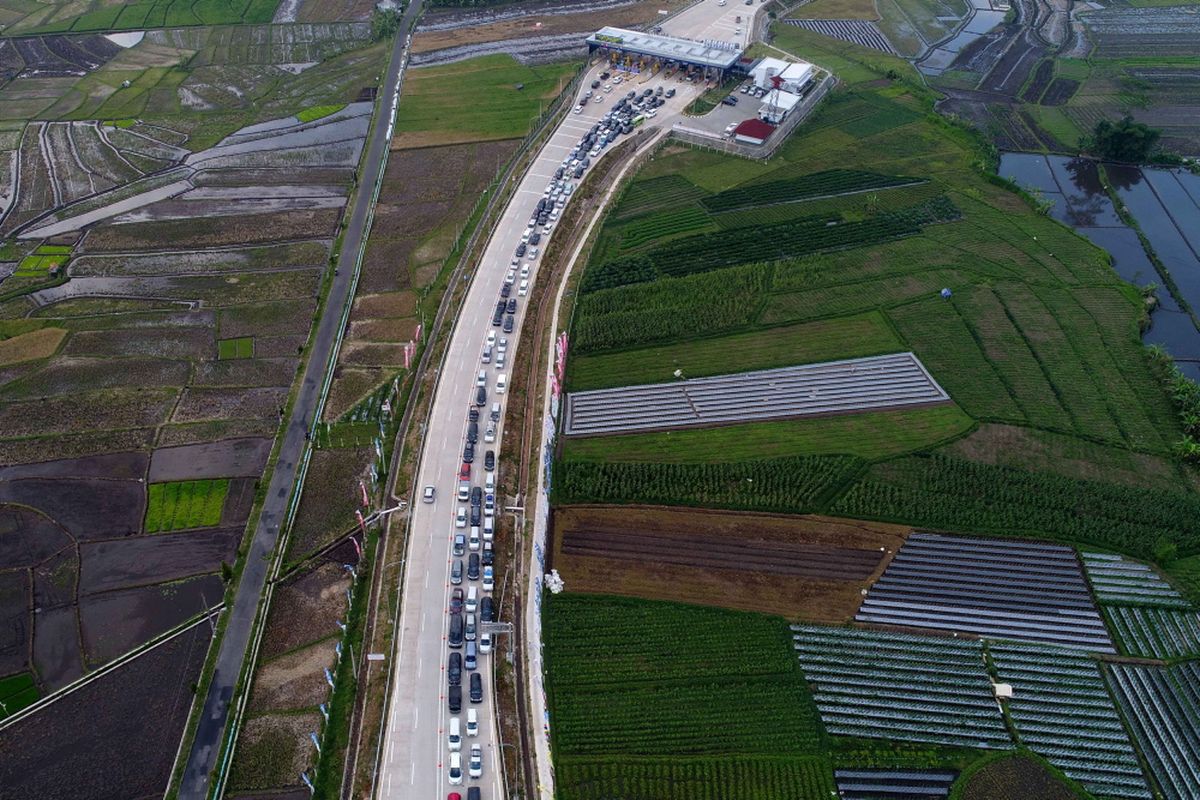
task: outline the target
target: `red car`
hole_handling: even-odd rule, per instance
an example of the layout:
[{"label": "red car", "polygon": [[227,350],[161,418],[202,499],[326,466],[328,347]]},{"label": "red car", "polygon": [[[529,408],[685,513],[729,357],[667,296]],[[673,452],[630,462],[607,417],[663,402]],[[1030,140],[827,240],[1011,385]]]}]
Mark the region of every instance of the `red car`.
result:
[{"label": "red car", "polygon": [[469,481],[471,473],[471,464],[463,461],[459,474],[459,481]]},{"label": "red car", "polygon": [[451,792],[448,796],[447,800],[462,800],[461,795],[456,792]]}]

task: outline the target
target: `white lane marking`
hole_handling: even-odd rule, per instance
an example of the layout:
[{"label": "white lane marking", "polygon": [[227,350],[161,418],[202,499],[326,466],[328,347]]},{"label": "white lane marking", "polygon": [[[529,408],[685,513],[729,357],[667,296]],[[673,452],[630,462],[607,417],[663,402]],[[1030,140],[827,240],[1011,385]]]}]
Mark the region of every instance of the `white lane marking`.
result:
[{"label": "white lane marking", "polygon": [[413,727],[414,731],[418,727],[419,709],[415,704],[413,708],[414,714],[413,723]]},{"label": "white lane marking", "polygon": [[418,679],[420,678],[423,670],[423,658],[418,659],[418,666],[417,675]]},{"label": "white lane marking", "polygon": [[415,784],[415,761],[411,763],[410,780],[410,784]]}]

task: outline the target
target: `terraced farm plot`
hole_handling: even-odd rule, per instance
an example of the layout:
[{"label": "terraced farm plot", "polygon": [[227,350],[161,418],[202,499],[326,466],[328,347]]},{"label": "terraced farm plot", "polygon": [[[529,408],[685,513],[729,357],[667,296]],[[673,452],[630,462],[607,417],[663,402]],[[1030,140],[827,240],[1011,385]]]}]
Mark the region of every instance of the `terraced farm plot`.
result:
[{"label": "terraced farm plot", "polygon": [[988,650],[997,671],[998,681],[1012,685],[1014,695],[1007,705],[1021,743],[1043,756],[1053,765],[1100,797],[1151,798],[1136,755],[1095,661],[1057,648],[1024,645],[990,644]]},{"label": "terraced farm plot", "polygon": [[881,738],[979,748],[1008,748],[1011,744],[984,665],[982,643],[858,630],[792,625],[794,647],[806,679],[815,686],[815,697],[824,725],[830,734],[871,738]]},{"label": "terraced farm plot", "polygon": [[[671,758],[682,777],[705,773],[720,783],[709,785],[722,796],[743,797],[735,781],[770,782],[797,772],[798,760],[808,757],[812,766],[798,770],[800,779],[828,792],[829,764],[820,754],[823,736],[812,699],[787,649],[787,629],[782,619],[735,612],[610,597],[563,594],[545,598],[543,610],[551,737],[555,748],[556,770],[568,774],[574,792],[586,791],[581,776],[596,772],[596,761],[610,765],[597,779],[613,780],[611,769],[630,765],[626,773],[646,782],[653,778],[637,765]],[[776,767],[741,767],[745,760],[763,756],[780,760]],[[660,658],[668,650],[678,658]]]},{"label": "terraced farm plot", "polygon": [[1173,586],[1150,567],[1122,556],[1098,553],[1082,553],[1082,558],[1088,579],[1098,600],[1103,604],[1138,605],[1172,608],[1188,608],[1190,604]]},{"label": "terraced farm plot", "polygon": [[221,514],[229,487],[228,479],[214,479],[151,484],[148,490],[148,503],[144,529],[149,533],[215,526],[220,524]]},{"label": "terraced farm plot", "polygon": [[910,797],[937,798],[947,797],[957,772],[884,769],[837,769],[834,774],[839,796],[848,800],[871,800],[889,798],[906,798]]},{"label": "terraced farm plot", "polygon": [[823,758],[757,756],[676,758],[644,758],[615,761],[611,758],[571,759],[561,764],[556,763],[555,784],[557,796],[565,800],[611,800],[615,797],[663,800],[693,800],[702,789],[717,790],[722,800],[827,800],[833,791],[828,764]]},{"label": "terraced farm plot", "polygon": [[37,701],[40,695],[32,674],[25,672],[0,679],[0,720],[12,715]]},{"label": "terraced farm plot", "polygon": [[1200,655],[1200,611],[1120,606],[1108,606],[1106,613],[1117,639],[1126,653],[1130,655],[1163,659],[1172,659]]},{"label": "terraced farm plot", "polygon": [[1200,662],[1191,662],[1170,668],[1116,664],[1109,665],[1109,680],[1158,785],[1169,800],[1197,800],[1200,796],[1200,738],[1196,735],[1200,718]]},{"label": "terraced farm plot", "polygon": [[845,413],[949,402],[949,398],[912,354],[908,353],[680,381],[675,383],[571,393],[567,396],[565,434],[569,436],[599,435],[643,430],[670,429],[836,413]]},{"label": "terraced farm plot", "polygon": [[871,589],[856,617],[857,621],[960,632],[996,638],[1053,643],[1068,647],[1106,653],[1115,653],[1102,619],[1092,602],[1073,550],[1064,546],[913,533],[893,559],[883,576]]},{"label": "terraced farm plot", "polygon": [[239,337],[235,338],[223,339],[218,341],[218,358],[222,360],[229,359],[241,359],[252,358],[254,354],[254,337]]}]

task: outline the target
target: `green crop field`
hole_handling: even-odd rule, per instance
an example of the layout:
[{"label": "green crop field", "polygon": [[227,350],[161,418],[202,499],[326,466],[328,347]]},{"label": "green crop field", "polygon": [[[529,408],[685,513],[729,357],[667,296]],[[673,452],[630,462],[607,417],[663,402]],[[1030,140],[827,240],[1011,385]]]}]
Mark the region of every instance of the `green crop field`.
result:
[{"label": "green crop field", "polygon": [[32,673],[24,672],[0,679],[0,720],[12,715],[39,700],[40,694],[34,680]]},{"label": "green crop field", "polygon": [[254,354],[254,337],[248,336],[217,340],[219,360],[252,358]]},{"label": "green crop field", "polygon": [[675,380],[768,367],[912,350],[955,401],[952,407],[564,441],[555,477],[556,502],[653,503],[832,514],[974,532],[1019,534],[1088,543],[1145,557],[1158,550],[1179,566],[1200,553],[1198,474],[1174,454],[1182,433],[1179,414],[1139,337],[1146,310],[1137,289],[1119,280],[1106,253],[1035,209],[992,177],[992,153],[981,138],[933,113],[932,99],[902,61],[836,43],[777,25],[777,46],[805,45],[801,55],[833,68],[844,82],[766,163],[667,142],[622,190],[591,251],[573,308],[566,391]]},{"label": "green crop field", "polygon": [[524,136],[533,120],[542,114],[579,68],[578,62],[555,63],[533,66],[522,65],[507,55],[491,55],[440,66],[414,68],[407,73],[395,129],[398,145],[412,147],[518,138]]},{"label": "green crop field", "polygon": [[345,104],[335,104],[331,105],[314,106],[303,110],[296,115],[298,120],[305,123],[318,120],[336,113],[346,107]]},{"label": "green crop field", "polygon": [[228,478],[151,484],[148,491],[148,501],[144,530],[149,533],[217,526],[220,522],[225,499],[229,486]]},{"label": "green crop field", "polygon": [[113,4],[95,0],[90,2],[23,3],[18,0],[4,0],[0,5],[0,21],[7,17],[13,20],[7,33],[36,33],[141,30],[152,28],[175,28],[187,26],[270,23],[279,0],[144,0],[140,2]]},{"label": "green crop field", "polygon": [[705,786],[703,797],[828,798],[832,776],[828,760],[821,755],[825,739],[809,692],[791,650],[789,633],[783,619],[739,612],[613,597],[564,594],[546,599],[543,614],[552,738],[562,797],[578,798],[625,797],[682,798],[686,786]]}]

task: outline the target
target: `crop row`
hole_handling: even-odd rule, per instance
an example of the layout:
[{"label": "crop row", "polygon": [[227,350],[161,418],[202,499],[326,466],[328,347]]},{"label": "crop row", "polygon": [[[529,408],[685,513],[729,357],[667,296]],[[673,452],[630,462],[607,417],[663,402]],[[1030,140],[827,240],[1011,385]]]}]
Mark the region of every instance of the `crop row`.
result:
[{"label": "crop row", "polygon": [[1187,609],[1189,604],[1170,583],[1148,566],[1116,555],[1086,553],[1082,556],[1088,577],[1099,600],[1103,603],[1118,603],[1124,605],[1140,605]]},{"label": "crop row", "polygon": [[750,265],[720,271],[602,290],[581,297],[574,332],[573,344],[578,353],[624,348],[658,341],[687,338],[748,325],[756,318],[769,278],[770,268],[763,265]]},{"label": "crop row", "polygon": [[834,792],[829,763],[824,759],[813,757],[744,757],[720,756],[697,758],[640,759],[627,758],[585,759],[567,758],[556,761],[556,786],[561,800],[610,800],[617,798],[656,800],[828,800]]},{"label": "crop row", "polygon": [[1105,548],[1147,556],[1156,543],[1164,539],[1176,545],[1180,553],[1200,552],[1200,498],[1168,492],[1107,484],[977,463],[936,455],[910,457],[871,468],[865,477],[834,503],[831,510],[839,516],[902,519],[910,523],[950,529],[1034,534],[1067,541],[1089,542]]},{"label": "crop row", "polygon": [[1110,666],[1111,683],[1124,709],[1128,720],[1163,794],[1170,800],[1197,800],[1200,796],[1200,741],[1194,723],[1200,717],[1200,667],[1194,661],[1170,669],[1115,664]]},{"label": "crop row", "polygon": [[862,465],[859,459],[847,456],[783,458],[718,464],[664,464],[618,462],[598,463],[563,461],[555,474],[554,489],[557,503],[586,502],[676,504],[788,512],[815,511],[825,496],[844,483]]},{"label": "crop row", "polygon": [[1200,613],[1192,611],[1120,606],[1110,606],[1107,610],[1110,621],[1127,654],[1132,655],[1168,659],[1200,654]]},{"label": "crop row", "polygon": [[681,176],[672,174],[632,183],[620,199],[614,210],[614,216],[618,219],[628,219],[660,209],[669,209],[679,204],[691,202],[703,196],[705,192]]},{"label": "crop row", "polygon": [[620,245],[621,250],[631,250],[658,239],[713,227],[713,221],[706,212],[694,204],[689,204],[641,218],[621,228]]},{"label": "crop row", "polygon": [[864,171],[845,169],[833,169],[787,179],[740,186],[701,199],[702,205],[711,212],[720,212],[749,207],[791,202],[814,197],[829,196],[891,187],[919,182],[916,178],[883,175]]},{"label": "crop row", "polygon": [[[784,627],[777,619],[749,613],[604,596],[566,594],[547,598],[543,613],[545,638],[552,643],[547,655],[548,675],[553,685],[565,688],[602,684],[763,675],[791,675],[795,665],[788,652]],[[690,631],[687,636],[680,636],[682,630]]]},{"label": "crop row", "polygon": [[1049,647],[1040,648],[1026,645],[993,644],[988,647],[1000,681],[1013,685],[1014,697],[1008,704],[1009,712],[1021,740],[1069,776],[1100,796],[1120,784],[1126,797],[1150,797],[1134,751],[1095,662],[1088,657]]},{"label": "crop row", "polygon": [[200,480],[153,484],[149,486],[145,528],[148,533],[215,526],[220,523],[222,511],[229,484],[228,479]]}]

